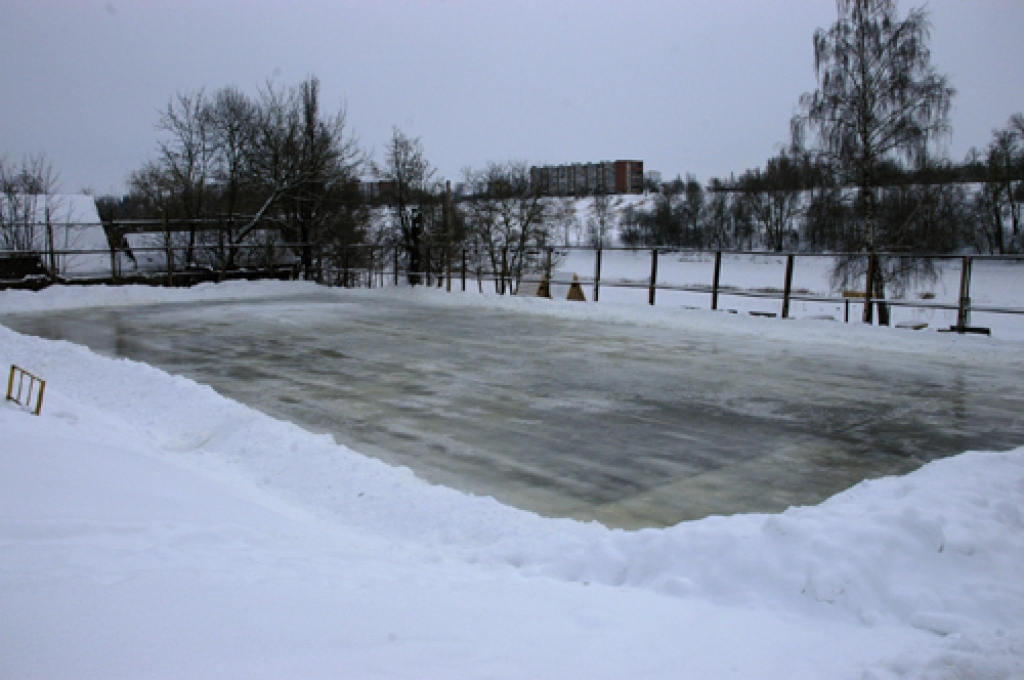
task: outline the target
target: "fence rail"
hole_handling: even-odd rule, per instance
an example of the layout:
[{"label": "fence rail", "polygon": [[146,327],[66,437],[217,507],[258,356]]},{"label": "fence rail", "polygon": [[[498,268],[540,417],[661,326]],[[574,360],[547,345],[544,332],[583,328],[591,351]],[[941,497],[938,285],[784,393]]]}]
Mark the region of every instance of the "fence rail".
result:
[{"label": "fence rail", "polygon": [[[865,322],[873,322],[872,309],[881,306],[956,311],[956,321],[949,329],[961,333],[985,331],[971,325],[971,312],[1007,315],[1024,315],[1024,306],[974,303],[971,298],[972,274],[976,263],[1007,261],[1024,262],[1024,255],[962,255],[892,252],[860,253],[777,253],[761,251],[703,251],[667,248],[616,248],[552,247],[512,252],[508,247],[486,252],[467,249],[423,248],[418,268],[410,269],[408,254],[399,246],[355,245],[326,246],[307,242],[269,242],[230,245],[206,242],[187,245],[154,245],[109,249],[66,249],[47,252],[0,250],[0,287],[41,287],[53,282],[112,283],[143,281],[165,285],[188,285],[201,281],[235,278],[304,278],[339,287],[379,287],[411,284],[468,290],[471,282],[482,292],[485,282],[499,294],[517,294],[525,277],[539,277],[549,286],[589,286],[591,301],[599,302],[602,289],[625,289],[646,290],[649,305],[655,305],[662,291],[707,295],[707,309],[718,310],[725,296],[781,301],[780,317],[789,319],[793,302],[836,304],[845,309],[844,320],[849,323],[851,307],[861,309]],[[871,283],[873,270],[889,258],[906,258],[958,263],[959,267],[959,294],[954,302],[903,299],[881,296]],[[860,290],[839,295],[813,294],[793,288],[793,274],[797,261],[815,258],[845,258],[859,261],[867,272]],[[786,266],[777,286],[747,289],[721,282],[725,256],[765,257],[782,259]],[[659,259],[675,255],[710,259],[713,267],[706,283],[682,283],[659,280]],[[609,253],[624,252],[650,257],[648,275],[638,280],[604,276],[603,264]],[[90,276],[58,276],[52,264],[75,256],[105,256],[109,263],[104,271],[96,271]],[[555,262],[578,250],[593,254],[594,272],[563,280],[555,274]],[[17,279],[3,275],[4,258],[28,255],[38,258],[43,273]],[[125,272],[124,257],[155,253],[163,260],[145,271]],[[227,248],[259,256],[256,264],[228,269],[223,254]]]},{"label": "fence rail", "polygon": [[[760,251],[700,251],[680,249],[665,249],[553,247],[522,253],[514,266],[508,248],[501,251],[500,256],[461,249],[450,254],[442,251],[439,260],[426,255],[426,266],[417,271],[402,269],[397,251],[390,271],[391,285],[398,285],[403,274],[408,281],[415,277],[424,285],[443,287],[450,291],[454,285],[466,292],[469,281],[475,281],[481,291],[484,281],[493,283],[497,294],[517,294],[525,274],[540,275],[548,285],[590,286],[592,301],[599,301],[602,288],[647,290],[649,305],[656,305],[659,292],[682,292],[708,295],[708,309],[718,310],[723,297],[739,297],[781,301],[781,318],[790,318],[792,302],[807,302],[839,305],[845,309],[844,320],[849,323],[851,307],[859,307],[866,322],[873,323],[872,308],[915,308],[956,312],[956,322],[948,329],[959,333],[988,332],[971,324],[971,312],[1010,315],[1024,315],[1024,306],[1000,304],[977,304],[971,299],[973,264],[980,262],[1024,262],[1024,255],[961,255],[899,252],[852,253],[780,253]],[[870,272],[888,258],[897,258],[952,262],[959,265],[959,294],[954,302],[905,299],[881,296],[870,282],[871,274],[863,276],[863,289],[838,295],[811,294],[793,289],[793,272],[798,260],[812,258],[842,258],[867,260],[863,268]],[[743,288],[722,284],[723,256],[744,256],[778,258],[785,260],[785,269],[777,288],[765,289]],[[658,266],[659,257],[681,255],[713,258],[713,269],[708,283],[684,284],[659,281]],[[609,252],[649,253],[651,270],[645,280],[622,280],[603,276],[602,263]],[[580,250],[591,252],[594,257],[594,275],[560,278],[554,274],[553,264],[557,255]],[[382,270],[379,285],[385,285],[386,277]],[[497,267],[487,265],[495,261],[501,262]]]},{"label": "fence rail", "polygon": [[[292,278],[297,275],[294,252],[307,248],[312,244],[275,242],[268,244],[239,244],[221,248],[211,244],[177,245],[152,245],[109,249],[87,248],[53,249],[47,251],[29,250],[0,250],[0,288],[40,288],[56,283],[109,284],[144,282],[166,285],[189,285],[202,281],[261,277]],[[236,256],[248,253],[250,261],[230,267],[222,254],[229,250]],[[148,254],[160,255],[154,262],[140,267],[137,259]],[[75,262],[88,259],[84,265]]]}]

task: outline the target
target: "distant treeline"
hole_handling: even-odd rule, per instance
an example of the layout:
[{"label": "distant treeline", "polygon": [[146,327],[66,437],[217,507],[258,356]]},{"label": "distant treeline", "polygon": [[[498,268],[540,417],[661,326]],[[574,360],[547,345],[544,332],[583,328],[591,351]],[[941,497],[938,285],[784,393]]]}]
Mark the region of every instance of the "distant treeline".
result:
[{"label": "distant treeline", "polygon": [[[893,162],[879,164],[871,186],[880,187],[890,187],[912,185],[957,184],[989,184],[1024,181],[1024,155],[1009,158],[1007,162],[989,163],[977,158],[978,153],[973,153],[974,159],[957,164],[947,161],[932,162],[920,168],[905,168]],[[765,170],[754,169],[727,180],[711,179],[706,189],[713,192],[763,191],[780,187],[792,190],[811,190],[835,184],[836,180],[830,166],[817,164],[812,160],[797,160],[779,158],[775,163],[770,163]]]},{"label": "distant treeline", "polygon": [[[845,179],[833,166],[808,151],[789,150],[770,159],[765,166],[725,180],[713,179],[704,186],[692,175],[661,185],[649,209],[625,211],[621,230],[624,245],[712,248],[859,252],[869,246],[859,197],[861,185]],[[1024,202],[1024,127],[1018,114],[1005,129],[995,130],[993,142],[983,152],[973,151],[965,162],[929,161],[910,169],[891,161],[877,165],[866,187],[871,190],[874,245],[881,250],[929,253],[973,252],[1006,254],[1022,252],[1022,206]]]}]

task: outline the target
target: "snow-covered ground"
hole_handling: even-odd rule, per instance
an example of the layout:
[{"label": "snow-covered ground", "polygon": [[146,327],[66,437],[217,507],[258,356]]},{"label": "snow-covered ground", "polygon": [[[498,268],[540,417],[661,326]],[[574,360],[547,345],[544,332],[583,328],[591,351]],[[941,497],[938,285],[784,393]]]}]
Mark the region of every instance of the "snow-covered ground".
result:
[{"label": "snow-covered ground", "polygon": [[[723,254],[721,273],[719,308],[744,314],[754,312],[780,314],[785,277],[786,257],[772,254]],[[956,323],[961,271],[959,258],[934,258],[935,276],[908,282],[905,290],[888,290],[887,297],[893,300],[892,323],[925,323],[930,331],[945,329]],[[832,280],[835,258],[825,255],[802,255],[795,258],[790,316],[797,318],[829,318],[842,322],[849,313],[850,322],[860,322],[863,305],[854,298],[849,305],[800,298],[842,298],[844,289],[862,290],[863,282],[842,286]],[[602,256],[600,300],[628,304],[647,303],[651,268],[651,250],[607,250]],[[1024,310],[1024,261],[975,260],[971,280],[971,300],[974,307]],[[710,288],[713,280],[714,257],[711,253],[662,252],[658,258],[657,281],[659,285]],[[970,324],[991,329],[996,336],[1024,338],[1024,314],[1007,314],[975,311]],[[567,273],[579,275],[587,299],[592,299],[596,256],[590,250],[568,250],[557,267]],[[658,290],[655,303],[660,306],[689,306],[704,309],[710,308],[710,293]],[[734,291],[765,293],[774,297],[747,297]]]},{"label": "snow-covered ground", "polygon": [[[910,475],[865,482],[823,503],[775,514],[707,518],[662,529],[610,530],[598,524],[548,519],[421,481],[409,473],[221,397],[208,387],[132,361],[107,359],[76,345],[23,336],[0,326],[0,365],[18,364],[49,380],[40,418],[6,403],[0,418],[0,677],[191,678],[325,677],[1024,678],[1024,449],[998,453],[972,452],[929,464]],[[680,316],[669,309],[591,305],[417,292],[424,304],[475,304],[604,318],[610,323],[670,324],[699,333],[703,324],[735,321],[737,332],[776,337],[841,331],[851,347],[869,338],[911,351],[940,337],[951,353],[978,351],[969,339],[855,327],[842,328],[703,314]],[[1,311],[306,294],[308,284],[240,283],[191,289],[63,289],[0,295]],[[1019,340],[987,339],[983,350],[1019,362]]]}]

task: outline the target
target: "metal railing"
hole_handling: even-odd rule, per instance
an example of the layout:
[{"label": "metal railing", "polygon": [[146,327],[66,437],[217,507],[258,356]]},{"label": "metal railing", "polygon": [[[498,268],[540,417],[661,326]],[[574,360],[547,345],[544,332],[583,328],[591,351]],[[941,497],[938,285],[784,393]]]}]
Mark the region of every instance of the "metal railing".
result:
[{"label": "metal railing", "polygon": [[[137,282],[160,283],[166,285],[188,285],[201,281],[260,276],[291,277],[297,275],[299,257],[293,254],[311,244],[293,243],[243,244],[231,246],[231,250],[240,263],[230,266],[215,245],[157,245],[111,249],[53,249],[47,252],[18,250],[0,250],[0,288],[22,287],[39,288],[54,283],[113,284]],[[11,276],[2,274],[4,261],[16,259],[35,258],[37,272],[22,276]],[[102,268],[95,266],[86,271],[69,271],[68,263],[82,257],[102,257],[106,263]],[[139,267],[138,260],[148,254],[158,255],[158,263]],[[127,262],[137,263],[133,269]]]},{"label": "metal railing", "polygon": [[[453,250],[452,254],[442,251],[440,258],[431,259],[429,249],[423,261],[427,264],[420,271],[410,272],[401,268],[398,251],[394,251],[393,284],[398,286],[401,274],[417,276],[423,284],[452,289],[453,283],[463,291],[467,291],[467,281],[476,281],[480,291],[485,281],[494,283],[496,294],[517,294],[525,276],[541,277],[547,290],[551,285],[588,286],[593,302],[598,302],[603,287],[646,290],[648,303],[655,306],[660,291],[707,294],[707,309],[719,310],[724,296],[781,301],[780,318],[790,318],[794,301],[840,305],[845,310],[844,321],[849,322],[851,306],[859,306],[870,323],[872,307],[881,306],[956,311],[956,322],[948,329],[959,333],[988,332],[971,325],[971,313],[1024,315],[1024,305],[987,305],[973,302],[971,294],[974,265],[979,262],[1008,261],[1024,262],[1024,255],[960,255],[895,252],[858,253],[783,253],[759,251],[701,251],[665,248],[642,249],[618,248],[551,247],[531,250],[513,256],[507,248],[486,254],[466,249]],[[954,302],[906,299],[880,296],[870,281],[874,280],[873,272],[887,258],[910,258],[958,263],[959,269],[959,293]],[[797,261],[806,258],[844,258],[864,260],[863,289],[845,290],[839,295],[817,294],[793,288],[793,275]],[[782,258],[786,265],[777,287],[763,288],[742,288],[722,284],[723,260],[724,256],[742,256]],[[707,282],[684,284],[659,281],[659,258],[671,254],[713,258],[712,272]],[[649,253],[649,275],[643,280],[614,279],[603,276],[604,255],[609,252]],[[561,256],[573,251],[588,251],[594,254],[594,275],[561,279],[554,275],[554,263]],[[751,312],[766,316],[777,316],[773,313]]]},{"label": "metal railing", "polygon": [[[894,252],[860,253],[786,253],[734,250],[705,251],[669,248],[621,248],[547,247],[514,251],[508,247],[485,251],[462,248],[424,247],[419,254],[420,266],[410,269],[408,253],[398,245],[324,245],[305,242],[289,243],[268,239],[265,243],[223,244],[214,243],[170,244],[108,249],[51,250],[47,253],[33,252],[48,276],[29,277],[28,284],[46,285],[55,281],[91,283],[120,283],[142,281],[172,286],[237,278],[304,278],[339,287],[377,287],[413,284],[467,290],[472,281],[482,293],[485,281],[500,295],[518,293],[525,276],[541,277],[549,290],[552,285],[589,287],[591,301],[599,302],[602,288],[646,289],[648,304],[655,305],[660,292],[678,292],[707,295],[707,309],[718,310],[724,297],[756,298],[781,301],[780,317],[789,319],[793,302],[836,304],[845,309],[844,320],[849,323],[851,306],[859,306],[868,322],[872,307],[884,306],[956,311],[956,321],[949,329],[961,333],[986,331],[971,326],[971,313],[1024,315],[1024,305],[982,305],[972,301],[972,275],[975,263],[997,261],[1024,261],[1024,255],[959,255]],[[874,270],[887,258],[918,258],[959,264],[959,294],[954,302],[903,299],[881,296],[871,284]],[[863,287],[858,291],[842,291],[841,295],[813,293],[793,287],[793,273],[797,261],[809,258],[846,258],[863,262]],[[722,273],[725,256],[780,257],[786,265],[777,287],[745,288],[723,284]],[[706,283],[673,283],[659,279],[659,259],[671,254],[713,259],[713,267]],[[641,279],[610,278],[603,271],[604,256],[617,251],[649,256],[649,275]],[[62,259],[80,255],[102,255],[109,258],[109,270],[95,276],[77,278],[57,275],[45,262],[60,263]],[[563,281],[554,274],[555,262],[576,250],[593,253],[594,273]],[[155,252],[163,258],[162,264],[131,273],[124,272],[125,258],[138,256]],[[225,252],[247,253],[247,266],[228,267]],[[26,256],[26,251],[0,251],[0,263],[4,256]],[[0,287],[10,287],[20,282],[0,279]]]}]

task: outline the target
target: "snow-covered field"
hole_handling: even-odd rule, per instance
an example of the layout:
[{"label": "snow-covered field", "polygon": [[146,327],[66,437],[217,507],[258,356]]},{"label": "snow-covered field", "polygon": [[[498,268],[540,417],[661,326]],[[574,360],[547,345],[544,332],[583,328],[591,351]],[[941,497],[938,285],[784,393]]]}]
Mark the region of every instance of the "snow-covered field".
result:
[{"label": "snow-covered field", "polygon": [[[724,254],[722,260],[719,308],[745,314],[755,312],[780,314],[785,277],[786,257],[772,254]],[[961,270],[960,260],[935,258],[935,276],[909,282],[905,290],[889,290],[887,296],[893,300],[892,323],[926,323],[929,330],[947,329],[956,322]],[[803,255],[795,258],[790,316],[796,318],[829,318],[842,322],[848,313],[851,322],[861,322],[862,304],[852,299],[848,311],[845,304],[801,299],[806,298],[842,298],[844,288],[832,280],[834,257]],[[608,250],[602,256],[600,301],[642,304],[647,303],[651,268],[651,250]],[[971,300],[975,307],[1024,310],[1024,261],[975,260],[971,280]],[[715,257],[710,253],[662,252],[658,260],[657,279],[658,285],[711,288]],[[990,328],[996,336],[1024,338],[1024,314],[973,312],[971,325]],[[557,267],[570,277],[574,273],[580,277],[587,298],[592,299],[592,283],[595,271],[595,254],[588,250],[568,250]],[[710,308],[710,293],[658,290],[655,303],[660,306],[689,306],[704,309]],[[766,293],[774,297],[748,297],[735,291]],[[862,290],[863,281],[845,288]]]},{"label": "snow-covered field", "polygon": [[[865,482],[821,504],[776,514],[713,517],[664,529],[610,530],[598,524],[545,518],[423,482],[412,475],[219,396],[210,388],[132,361],[106,359],[76,345],[23,336],[0,326],[0,365],[18,364],[49,380],[42,417],[6,403],[0,412],[0,677],[149,678],[369,677],[1024,678],[1024,451],[974,452],[935,462],[907,476]],[[598,306],[418,291],[423,304],[507,305],[530,313],[587,315],[614,323],[669,324],[699,332],[703,324],[736,323],[737,332],[780,337],[839,332],[851,346],[868,339],[913,351],[939,341],[952,354],[979,351],[973,339],[863,327],[803,324],[607,304]],[[237,283],[180,290],[137,288],[60,289],[0,294],[0,312],[309,293],[309,283]],[[986,338],[983,350],[1019,363],[1020,338]]]}]

